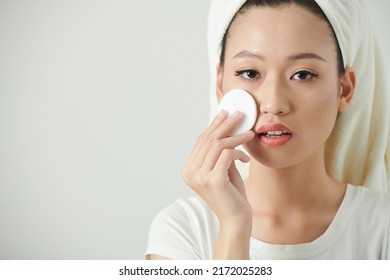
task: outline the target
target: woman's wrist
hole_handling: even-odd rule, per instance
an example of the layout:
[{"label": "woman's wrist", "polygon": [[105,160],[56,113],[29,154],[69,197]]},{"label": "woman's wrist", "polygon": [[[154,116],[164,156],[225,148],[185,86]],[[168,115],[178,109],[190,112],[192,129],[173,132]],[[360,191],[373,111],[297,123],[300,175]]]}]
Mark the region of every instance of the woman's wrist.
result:
[{"label": "woman's wrist", "polygon": [[241,223],[225,223],[220,225],[220,229],[214,254],[214,259],[249,259],[249,251],[250,239],[252,227],[252,222],[245,221],[241,221]]}]

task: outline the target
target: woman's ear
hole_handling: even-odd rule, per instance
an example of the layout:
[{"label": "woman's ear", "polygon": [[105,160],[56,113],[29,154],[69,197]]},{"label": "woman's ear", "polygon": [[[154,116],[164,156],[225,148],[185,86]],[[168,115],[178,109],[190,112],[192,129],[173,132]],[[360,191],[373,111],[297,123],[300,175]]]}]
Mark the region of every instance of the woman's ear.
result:
[{"label": "woman's ear", "polygon": [[216,68],[216,93],[218,102],[220,101],[223,95],[222,85],[223,83],[223,66],[219,63]]},{"label": "woman's ear", "polygon": [[343,112],[347,110],[351,102],[356,84],[356,81],[354,69],[351,67],[347,66],[345,70],[345,73],[341,79],[340,85],[341,89],[340,95],[339,112]]}]

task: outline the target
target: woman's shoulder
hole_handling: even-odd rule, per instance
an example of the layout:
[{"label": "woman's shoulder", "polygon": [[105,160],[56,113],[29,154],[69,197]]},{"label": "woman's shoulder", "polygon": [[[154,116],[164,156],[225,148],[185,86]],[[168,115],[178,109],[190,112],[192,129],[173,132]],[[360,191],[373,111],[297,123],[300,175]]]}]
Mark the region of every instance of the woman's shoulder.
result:
[{"label": "woman's shoulder", "polygon": [[176,199],[173,203],[164,208],[158,213],[157,217],[169,217],[178,219],[181,218],[187,221],[190,218],[195,218],[199,219],[200,218],[211,217],[214,215],[206,204],[200,197],[196,196],[191,196],[189,197]]},{"label": "woman's shoulder", "polygon": [[378,191],[374,191],[364,186],[357,186],[349,185],[348,187],[350,192],[355,196],[357,200],[358,200],[365,205],[362,206],[376,206],[376,208],[380,208],[384,207],[386,208],[390,208],[390,193],[386,192]]},{"label": "woman's shoulder", "polygon": [[154,254],[166,257],[172,259],[207,259],[211,258],[213,248],[218,228],[218,223],[214,214],[207,206],[203,200],[196,196],[178,199],[171,204],[160,211],[153,220],[149,231],[148,246],[145,255]]},{"label": "woman's shoulder", "polygon": [[362,186],[356,186],[348,185],[348,190],[351,203],[352,201],[355,205],[356,209],[355,214],[361,217],[367,217],[367,219],[378,221],[382,221],[389,224],[390,218],[390,193],[386,192],[373,191],[366,187]]},{"label": "woman's shoulder", "polygon": [[[358,250],[366,252],[363,256],[363,258],[383,259],[390,259],[390,193],[384,192],[373,191],[365,187],[353,186],[349,186],[347,192],[350,198],[347,207],[351,216],[346,226],[347,230],[345,232],[348,237],[344,240],[356,240],[356,248],[361,248]],[[368,253],[370,257],[366,257]]]}]

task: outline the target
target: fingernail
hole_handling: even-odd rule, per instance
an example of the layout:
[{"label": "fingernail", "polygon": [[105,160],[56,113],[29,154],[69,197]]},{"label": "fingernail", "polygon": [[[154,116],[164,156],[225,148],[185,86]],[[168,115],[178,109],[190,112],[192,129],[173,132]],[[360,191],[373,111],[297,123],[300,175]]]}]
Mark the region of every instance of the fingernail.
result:
[{"label": "fingernail", "polygon": [[250,157],[249,156],[245,154],[246,158],[244,159],[244,163],[248,163],[250,161]]},{"label": "fingernail", "polygon": [[241,113],[238,111],[234,112],[230,117],[231,118],[234,118],[232,119],[239,117]]},{"label": "fingernail", "polygon": [[224,110],[220,110],[216,116],[216,118],[218,118],[222,117],[225,113],[225,111]]}]

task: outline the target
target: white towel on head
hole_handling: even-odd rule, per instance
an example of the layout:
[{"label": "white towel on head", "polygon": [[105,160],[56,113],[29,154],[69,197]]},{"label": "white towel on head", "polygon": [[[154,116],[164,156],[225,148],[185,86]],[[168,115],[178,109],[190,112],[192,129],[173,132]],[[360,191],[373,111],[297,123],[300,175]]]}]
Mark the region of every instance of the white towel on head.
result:
[{"label": "white towel on head", "polygon": [[[338,180],[356,185],[364,185],[373,190],[390,191],[390,111],[390,97],[385,83],[382,62],[372,29],[364,10],[364,6],[361,0],[315,0],[327,16],[336,34],[342,53],[345,66],[352,66],[355,70],[357,83],[351,105],[348,110],[341,115],[337,122],[326,147],[326,163],[329,173]],[[233,17],[246,0],[213,0],[210,7],[208,29],[208,43],[210,74],[210,118],[214,117],[217,106],[216,91],[216,67],[218,63],[221,50],[221,41]],[[243,177],[248,175],[248,166],[238,163],[238,167]]]}]

